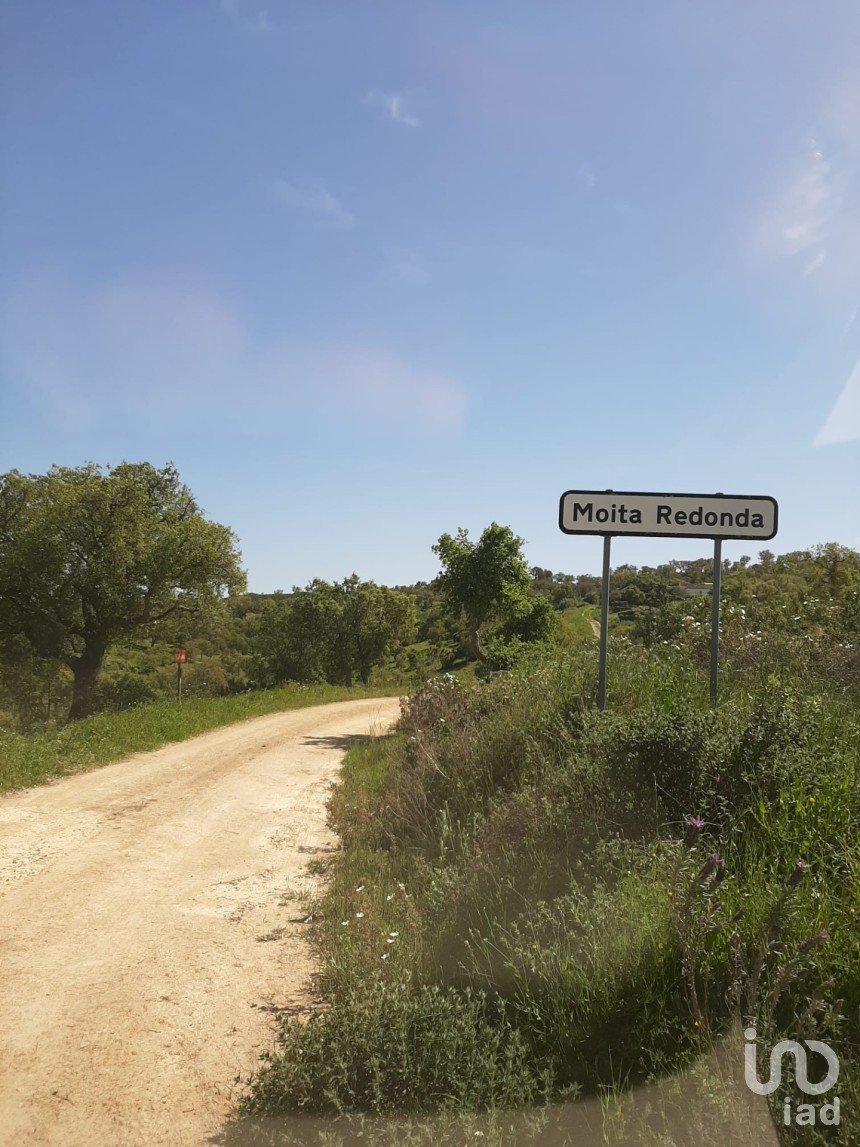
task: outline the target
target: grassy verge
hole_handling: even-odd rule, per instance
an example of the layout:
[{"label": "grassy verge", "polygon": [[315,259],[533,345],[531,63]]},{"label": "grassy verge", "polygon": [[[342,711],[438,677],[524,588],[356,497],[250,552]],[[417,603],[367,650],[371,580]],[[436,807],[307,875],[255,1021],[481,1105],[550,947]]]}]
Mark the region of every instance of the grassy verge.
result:
[{"label": "grassy verge", "polygon": [[155,749],[168,743],[181,741],[220,726],[271,713],[324,703],[391,694],[390,686],[378,688],[298,685],[287,685],[279,688],[217,698],[198,698],[177,702],[158,702],[146,704],[118,713],[101,713],[50,732],[22,735],[0,731],[0,792],[39,784],[53,778],[98,767],[139,752]]},{"label": "grassy verge", "polygon": [[589,605],[568,607],[557,615],[560,629],[560,637],[562,644],[569,646],[593,641],[595,637],[593,622],[599,622],[599,611],[597,607]]},{"label": "grassy verge", "polygon": [[[659,1105],[635,1123],[635,1138],[612,1132],[621,1117],[604,1098],[671,1078],[688,1078],[716,1046],[727,1046],[730,1068],[743,1065],[743,1025],[756,1026],[764,1075],[768,1051],[781,1038],[825,1040],[840,1056],[841,1127],[782,1125],[782,1101],[804,1102],[788,1070],[770,1102],[783,1143],[858,1142],[860,1109],[860,717],[856,695],[831,692],[826,680],[797,676],[785,665],[779,679],[728,672],[721,705],[710,708],[704,676],[677,650],[648,651],[621,641],[612,652],[609,711],[594,711],[594,651],[564,654],[474,687],[445,677],[415,694],[396,734],[352,750],[331,805],[331,821],[343,840],[315,926],[328,1007],[305,1023],[285,1022],[277,1054],[257,1073],[242,1106],[243,1132],[281,1114],[346,1116],[495,1111],[593,1096],[602,1103],[604,1141],[664,1144],[733,1142],[751,1094],[731,1075],[709,1077],[683,1131]],[[685,1110],[683,1090],[670,1101],[675,1112]]]}]

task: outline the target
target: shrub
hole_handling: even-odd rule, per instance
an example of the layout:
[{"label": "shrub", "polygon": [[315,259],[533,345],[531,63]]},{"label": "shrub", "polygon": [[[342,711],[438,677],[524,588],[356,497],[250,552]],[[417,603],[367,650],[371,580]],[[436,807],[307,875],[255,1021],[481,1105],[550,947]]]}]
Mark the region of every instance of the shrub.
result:
[{"label": "shrub", "polygon": [[338,998],[334,1007],[313,1014],[305,1024],[292,1018],[281,1027],[281,1053],[263,1067],[254,1079],[254,1088],[241,1107],[242,1114],[263,1115],[287,1109],[308,1113],[364,1111],[378,1113],[467,1108],[475,1110],[532,1103],[546,1098],[552,1087],[552,1075],[535,1062],[527,1045],[509,1019],[503,1003],[482,993],[457,992],[427,985],[416,990],[397,982],[355,991]]}]

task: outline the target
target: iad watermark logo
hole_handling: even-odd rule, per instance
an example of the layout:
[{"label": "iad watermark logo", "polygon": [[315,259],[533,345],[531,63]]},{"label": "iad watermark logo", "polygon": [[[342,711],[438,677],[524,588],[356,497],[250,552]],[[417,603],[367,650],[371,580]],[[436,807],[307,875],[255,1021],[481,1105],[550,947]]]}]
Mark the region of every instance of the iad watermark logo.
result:
[{"label": "iad watermark logo", "polygon": [[[807,1051],[800,1042],[793,1040],[782,1040],[773,1047],[770,1054],[770,1077],[764,1084],[757,1078],[756,1029],[751,1026],[744,1031],[745,1042],[745,1084],[757,1095],[768,1096],[778,1089],[782,1082],[782,1060],[787,1053],[794,1057],[794,1078],[799,1089],[808,1096],[823,1096],[834,1087],[839,1077],[839,1061],[837,1055],[828,1044],[814,1039],[804,1040],[807,1048],[823,1057],[827,1065],[827,1071],[823,1079],[814,1083],[809,1080]],[[798,1103],[793,1108],[791,1098],[784,1099],[783,1122],[787,1126],[793,1122],[799,1126],[819,1124],[833,1126],[840,1125],[840,1100],[836,1097],[817,1108],[813,1103]]]}]

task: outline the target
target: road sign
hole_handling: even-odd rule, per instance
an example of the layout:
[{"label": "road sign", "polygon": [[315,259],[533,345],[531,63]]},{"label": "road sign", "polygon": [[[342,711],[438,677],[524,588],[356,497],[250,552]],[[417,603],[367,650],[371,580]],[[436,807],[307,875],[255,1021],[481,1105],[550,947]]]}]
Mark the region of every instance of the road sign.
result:
[{"label": "road sign", "polygon": [[778,505],[772,497],[713,494],[691,494],[572,490],[564,493],[560,499],[559,523],[563,533],[584,534],[715,538],[766,541],[776,536],[778,522]]},{"label": "road sign", "polygon": [[559,527],[567,534],[600,535],[604,537],[598,684],[598,708],[605,709],[608,630],[611,538],[617,535],[709,538],[714,544],[711,619],[710,694],[714,703],[717,697],[722,559],[721,548],[723,539],[766,541],[774,537],[778,527],[778,504],[772,497],[713,494],[647,493],[640,492],[568,490],[561,497],[559,507]]},{"label": "road sign", "polygon": [[187,660],[187,652],[183,649],[179,649],[176,653],[176,663],[179,665],[184,664]]}]

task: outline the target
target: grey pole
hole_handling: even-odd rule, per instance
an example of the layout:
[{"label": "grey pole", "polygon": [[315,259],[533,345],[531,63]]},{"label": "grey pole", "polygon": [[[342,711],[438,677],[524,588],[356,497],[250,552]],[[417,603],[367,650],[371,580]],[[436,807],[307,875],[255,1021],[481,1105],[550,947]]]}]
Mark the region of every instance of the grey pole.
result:
[{"label": "grey pole", "polygon": [[711,637],[710,666],[710,696],[712,704],[716,704],[718,693],[718,671],[720,628],[721,582],[722,565],[721,558],[722,538],[714,538],[714,550],[712,584]]},{"label": "grey pole", "polygon": [[607,644],[608,638],[610,565],[611,535],[606,534],[604,538],[601,607],[601,621],[599,655],[598,707],[601,712],[605,709],[606,699]]}]

